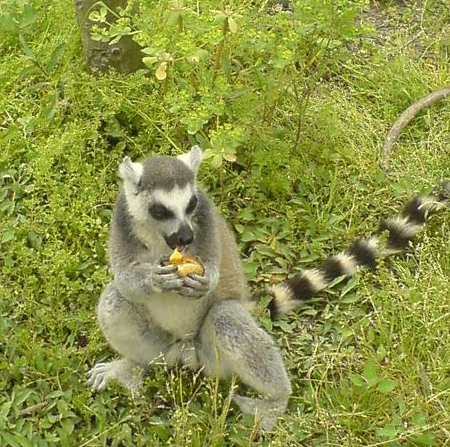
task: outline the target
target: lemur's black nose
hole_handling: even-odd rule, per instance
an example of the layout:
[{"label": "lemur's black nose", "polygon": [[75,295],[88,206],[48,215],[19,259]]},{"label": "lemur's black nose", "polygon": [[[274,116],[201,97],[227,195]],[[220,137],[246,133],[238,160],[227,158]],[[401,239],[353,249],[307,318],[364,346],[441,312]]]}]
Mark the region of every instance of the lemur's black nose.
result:
[{"label": "lemur's black nose", "polygon": [[165,238],[167,244],[173,249],[176,247],[183,248],[187,245],[191,244],[194,238],[193,230],[187,225],[182,225],[178,231],[173,233],[169,236]]}]

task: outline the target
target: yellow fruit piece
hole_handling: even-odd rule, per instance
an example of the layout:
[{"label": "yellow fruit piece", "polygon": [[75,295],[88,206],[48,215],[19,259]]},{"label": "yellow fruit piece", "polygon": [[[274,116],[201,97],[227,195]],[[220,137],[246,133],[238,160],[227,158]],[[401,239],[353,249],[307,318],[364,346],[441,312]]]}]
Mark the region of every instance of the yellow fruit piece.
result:
[{"label": "yellow fruit piece", "polygon": [[175,248],[169,259],[169,262],[174,265],[178,265],[183,263],[183,257],[182,253],[177,249],[179,248]]},{"label": "yellow fruit piece", "polygon": [[194,262],[188,262],[178,265],[178,274],[181,276],[186,276],[192,274],[196,274],[202,276],[204,272],[204,270],[202,266],[197,262],[193,263]]},{"label": "yellow fruit piece", "polygon": [[183,255],[176,247],[174,251],[170,256],[169,261],[171,264],[176,265],[178,269],[177,272],[180,276],[186,276],[191,274],[204,275],[204,269],[201,263],[200,263],[192,257],[188,255]]}]

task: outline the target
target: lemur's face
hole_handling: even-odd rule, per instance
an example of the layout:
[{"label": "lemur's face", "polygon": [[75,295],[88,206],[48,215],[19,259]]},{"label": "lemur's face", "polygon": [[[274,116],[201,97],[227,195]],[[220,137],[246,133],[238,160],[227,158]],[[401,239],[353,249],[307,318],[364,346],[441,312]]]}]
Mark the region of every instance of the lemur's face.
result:
[{"label": "lemur's face", "polygon": [[120,174],[124,181],[124,186],[129,212],[137,222],[157,232],[171,249],[177,248],[182,249],[192,243],[195,237],[194,232],[193,219],[196,213],[198,199],[195,184],[195,176],[201,160],[202,152],[198,147],[194,147],[191,151],[178,157],[153,157],[142,163],[133,163],[127,157],[120,166]]},{"label": "lemur's face", "polygon": [[194,235],[192,219],[195,214],[198,200],[193,184],[187,184],[182,187],[177,185],[170,190],[161,189],[157,189],[149,196],[147,209],[149,217],[152,221],[154,228],[158,229],[168,246],[173,250],[176,246],[181,250],[193,241]]}]

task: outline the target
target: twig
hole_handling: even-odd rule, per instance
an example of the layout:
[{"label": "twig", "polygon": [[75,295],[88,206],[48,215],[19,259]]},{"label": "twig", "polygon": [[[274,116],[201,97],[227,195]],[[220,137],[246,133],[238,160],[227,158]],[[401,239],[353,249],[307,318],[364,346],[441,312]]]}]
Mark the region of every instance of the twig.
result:
[{"label": "twig", "polygon": [[417,101],[405,110],[396,121],[390,130],[386,138],[383,148],[380,166],[388,174],[390,170],[390,156],[394,145],[404,127],[422,110],[431,106],[438,101],[445,98],[450,95],[450,86],[447,86],[432,93]]},{"label": "twig", "polygon": [[44,401],[37,404],[33,405],[21,410],[19,413],[19,416],[23,416],[31,414],[44,407],[48,404],[48,401]]}]

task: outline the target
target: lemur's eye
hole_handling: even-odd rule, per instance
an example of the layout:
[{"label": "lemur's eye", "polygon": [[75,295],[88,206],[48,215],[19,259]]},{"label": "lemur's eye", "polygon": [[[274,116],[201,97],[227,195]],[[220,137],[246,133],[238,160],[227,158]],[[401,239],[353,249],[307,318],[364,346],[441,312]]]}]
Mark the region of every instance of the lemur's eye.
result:
[{"label": "lemur's eye", "polygon": [[198,200],[196,196],[192,196],[192,197],[190,200],[186,209],[186,213],[189,214],[191,214],[194,210],[196,207]]},{"label": "lemur's eye", "polygon": [[166,220],[171,218],[175,216],[174,215],[173,212],[161,204],[152,204],[149,208],[149,212],[152,217],[157,220]]}]

